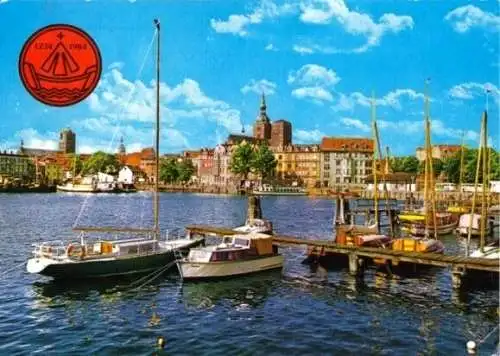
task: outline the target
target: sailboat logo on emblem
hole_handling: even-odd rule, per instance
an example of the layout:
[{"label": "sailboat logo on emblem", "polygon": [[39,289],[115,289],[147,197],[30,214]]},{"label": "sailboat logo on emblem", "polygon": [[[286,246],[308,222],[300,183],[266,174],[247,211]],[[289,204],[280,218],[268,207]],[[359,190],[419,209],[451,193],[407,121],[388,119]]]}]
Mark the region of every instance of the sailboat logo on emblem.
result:
[{"label": "sailboat logo on emblem", "polygon": [[85,31],[70,25],[58,24],[45,27],[37,31],[27,40],[22,49],[19,60],[19,70],[21,81],[30,94],[36,99],[45,104],[53,106],[68,106],[78,103],[90,95],[97,85],[102,71],[101,55],[95,42]]}]

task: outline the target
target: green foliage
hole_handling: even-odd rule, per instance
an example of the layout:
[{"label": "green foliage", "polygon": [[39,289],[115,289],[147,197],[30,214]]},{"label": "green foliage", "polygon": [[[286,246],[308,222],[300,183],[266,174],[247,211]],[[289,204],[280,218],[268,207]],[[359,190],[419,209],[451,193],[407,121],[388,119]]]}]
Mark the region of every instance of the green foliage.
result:
[{"label": "green foliage", "polygon": [[245,142],[243,142],[237,146],[233,152],[230,164],[230,169],[233,173],[241,175],[246,180],[253,168],[253,164],[255,156],[255,152],[252,146]]},{"label": "green foliage", "polygon": [[[477,165],[478,149],[464,149],[463,178],[463,183],[474,183]],[[457,152],[455,155],[445,160],[445,172],[451,182],[458,183],[460,175],[460,152]],[[500,180],[500,170],[499,153],[491,148],[488,165],[490,165],[489,170],[490,173],[489,180]],[[482,169],[479,170],[479,182],[482,182]]]},{"label": "green foliage", "polygon": [[83,174],[96,174],[99,172],[110,174],[116,174],[119,170],[120,164],[115,155],[106,153],[101,151],[95,153],[83,164],[82,171]]},{"label": "green foliage", "polygon": [[162,159],[160,165],[160,180],[167,183],[174,183],[178,181],[179,177],[179,173],[176,160],[174,159]]},{"label": "green foliage", "polygon": [[191,160],[183,160],[182,162],[178,163],[177,168],[179,181],[184,182],[188,182],[191,178],[195,172],[195,168]]},{"label": "green foliage", "polygon": [[[70,161],[70,165],[69,165],[71,173],[73,174],[74,169],[76,165],[76,167],[75,174],[78,175],[82,172],[83,167],[83,163],[78,155],[73,154],[69,157]],[[76,156],[76,160],[75,158]]]},{"label": "green foliage", "polygon": [[251,163],[253,169],[257,173],[264,179],[272,176],[277,164],[277,162],[272,152],[266,144],[260,146],[254,154],[254,157]]},{"label": "green foliage", "polygon": [[419,163],[418,159],[414,156],[405,156],[403,157],[395,157],[391,158],[390,163],[393,172],[418,173]]},{"label": "green foliage", "polygon": [[191,160],[183,160],[179,162],[175,159],[163,159],[160,164],[160,180],[169,184],[176,183],[184,183],[189,181],[195,172],[195,168]]},{"label": "green foliage", "polygon": [[277,162],[272,152],[266,144],[261,145],[256,149],[251,145],[249,143],[243,142],[235,148],[235,151],[233,152],[230,164],[230,169],[233,173],[241,175],[246,180],[251,172],[257,173],[264,179],[273,175]]}]

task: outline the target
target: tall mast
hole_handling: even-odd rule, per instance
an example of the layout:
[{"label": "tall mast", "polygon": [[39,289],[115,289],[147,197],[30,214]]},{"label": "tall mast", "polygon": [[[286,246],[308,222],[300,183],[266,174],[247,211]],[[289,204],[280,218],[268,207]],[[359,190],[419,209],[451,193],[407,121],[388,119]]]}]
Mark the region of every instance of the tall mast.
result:
[{"label": "tall mast", "polygon": [[377,167],[376,163],[378,147],[379,146],[377,129],[376,122],[376,109],[375,96],[373,91],[372,93],[371,108],[372,134],[375,141],[374,144],[374,149],[372,163],[372,169],[374,192],[374,204],[375,222],[377,225],[377,231],[379,231],[378,220],[379,222],[378,211],[378,192],[377,171]]},{"label": "tall mast", "polygon": [[154,221],[155,239],[157,239],[159,235],[159,196],[158,192],[159,188],[159,150],[160,128],[160,23],[158,19],[155,19],[154,22],[157,32],[157,56],[156,60],[157,64],[156,77],[156,131],[155,154],[155,176],[154,199]]},{"label": "tall mast", "polygon": [[485,233],[487,226],[487,197],[489,185],[488,176],[488,158],[487,125],[487,111],[485,110],[483,118],[483,135],[482,139],[483,141],[482,154],[482,184],[481,219],[480,244],[480,251],[484,254],[485,237]]},{"label": "tall mast", "polygon": [[474,191],[472,199],[472,204],[471,211],[469,215],[469,219],[467,239],[466,250],[466,256],[469,256],[470,248],[470,244],[472,228],[473,220],[473,215],[476,209],[476,202],[478,187],[480,167],[482,158],[482,151],[484,134],[483,134],[485,127],[485,112],[483,112],[481,123],[481,127],[479,145],[477,156],[476,172],[475,175]]},{"label": "tall mast", "polygon": [[462,204],[462,195],[463,175],[464,155],[465,136],[465,132],[462,132],[461,152],[460,155],[460,162],[459,181],[459,201],[460,207]]}]

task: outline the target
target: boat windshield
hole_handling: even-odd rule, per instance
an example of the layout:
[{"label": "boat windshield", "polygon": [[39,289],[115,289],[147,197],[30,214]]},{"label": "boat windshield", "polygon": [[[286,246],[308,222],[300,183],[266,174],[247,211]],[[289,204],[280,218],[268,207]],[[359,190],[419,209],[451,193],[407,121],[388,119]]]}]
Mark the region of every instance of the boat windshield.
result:
[{"label": "boat windshield", "polygon": [[239,238],[235,238],[234,240],[234,244],[236,245],[243,246],[249,246],[249,240],[247,239]]}]

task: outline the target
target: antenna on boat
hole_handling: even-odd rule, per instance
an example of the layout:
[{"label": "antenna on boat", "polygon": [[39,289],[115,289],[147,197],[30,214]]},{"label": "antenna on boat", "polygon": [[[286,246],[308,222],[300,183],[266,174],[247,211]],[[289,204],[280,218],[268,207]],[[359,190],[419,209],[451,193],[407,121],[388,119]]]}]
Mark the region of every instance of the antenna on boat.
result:
[{"label": "antenna on boat", "polygon": [[156,73],[156,124],[155,157],[155,175],[154,198],[154,221],[155,239],[158,239],[159,231],[159,192],[158,194],[159,186],[159,155],[160,123],[160,103],[159,105],[160,97],[160,23],[158,19],[154,19],[154,24],[156,28],[157,34],[157,56],[156,60],[157,64]]}]

